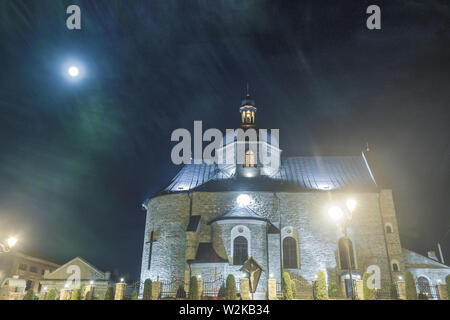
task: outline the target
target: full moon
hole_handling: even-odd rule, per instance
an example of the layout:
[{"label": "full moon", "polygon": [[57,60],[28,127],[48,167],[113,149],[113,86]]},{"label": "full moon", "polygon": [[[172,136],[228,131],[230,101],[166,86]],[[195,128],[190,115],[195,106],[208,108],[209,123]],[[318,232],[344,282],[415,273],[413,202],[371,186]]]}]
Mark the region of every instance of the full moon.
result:
[{"label": "full moon", "polygon": [[77,77],[79,74],[79,69],[75,66],[71,66],[68,70],[69,75],[72,77]]}]

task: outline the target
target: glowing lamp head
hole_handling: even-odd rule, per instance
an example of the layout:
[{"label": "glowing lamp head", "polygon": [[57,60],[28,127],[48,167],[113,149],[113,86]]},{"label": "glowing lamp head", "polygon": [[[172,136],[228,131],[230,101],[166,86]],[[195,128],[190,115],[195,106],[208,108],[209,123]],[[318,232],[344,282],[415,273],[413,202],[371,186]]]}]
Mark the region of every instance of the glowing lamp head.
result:
[{"label": "glowing lamp head", "polygon": [[68,72],[69,76],[70,76],[74,78],[78,76],[79,75],[79,71],[78,67],[74,66],[70,66],[72,67],[69,67]]},{"label": "glowing lamp head", "polygon": [[349,211],[352,212],[354,211],[357,205],[357,202],[353,199],[349,199],[346,201],[346,205]]},{"label": "glowing lamp head", "polygon": [[8,238],[7,242],[9,247],[13,247],[17,242],[17,239],[15,237],[12,237]]},{"label": "glowing lamp head", "polygon": [[250,203],[251,199],[247,194],[242,194],[238,196],[236,200],[239,206],[242,207],[246,206]]},{"label": "glowing lamp head", "polygon": [[337,206],[333,206],[329,208],[328,213],[328,214],[332,220],[337,221],[341,220],[343,217],[343,211]]},{"label": "glowing lamp head", "polygon": [[91,284],[89,285],[93,285],[94,283],[94,281],[92,279],[89,283]]},{"label": "glowing lamp head", "polygon": [[124,278],[120,278],[120,282],[124,283],[122,282],[124,282]]}]

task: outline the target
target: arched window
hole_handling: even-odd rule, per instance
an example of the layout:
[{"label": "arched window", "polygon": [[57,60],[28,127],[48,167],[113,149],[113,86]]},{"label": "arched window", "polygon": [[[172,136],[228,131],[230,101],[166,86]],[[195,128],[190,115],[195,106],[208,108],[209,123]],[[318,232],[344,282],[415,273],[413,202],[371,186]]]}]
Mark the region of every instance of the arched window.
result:
[{"label": "arched window", "polygon": [[429,280],[425,277],[423,276],[419,276],[417,279],[417,284],[419,289],[419,293],[425,294],[426,295],[430,297],[431,296],[431,292]]},{"label": "arched window", "polygon": [[246,152],[246,162],[245,166],[248,167],[254,167],[254,155],[253,151],[250,151],[250,150]]},{"label": "arched window", "polygon": [[297,257],[297,245],[296,240],[292,237],[285,237],[283,241],[283,267],[286,268],[298,268]]},{"label": "arched window", "polygon": [[233,264],[236,265],[242,265],[248,258],[248,243],[246,238],[242,236],[239,236],[234,239],[233,246]]},{"label": "arched window", "polygon": [[395,262],[393,262],[392,265],[392,270],[395,272],[399,271],[399,267],[397,263]]},{"label": "arched window", "polygon": [[393,232],[392,225],[390,224],[386,224],[385,229],[387,234],[389,234]]},{"label": "arched window", "polygon": [[338,242],[338,245],[339,257],[341,269],[349,269],[348,258],[348,254],[350,255],[350,259],[352,268],[355,268],[355,262],[354,258],[352,241],[350,239],[344,238],[340,238]]}]

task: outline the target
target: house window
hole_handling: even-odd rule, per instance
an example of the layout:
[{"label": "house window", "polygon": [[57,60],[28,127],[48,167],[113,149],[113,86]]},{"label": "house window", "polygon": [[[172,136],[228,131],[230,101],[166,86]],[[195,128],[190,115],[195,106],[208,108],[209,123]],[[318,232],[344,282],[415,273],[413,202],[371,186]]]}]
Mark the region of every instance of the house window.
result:
[{"label": "house window", "polygon": [[253,151],[247,151],[246,154],[246,159],[245,166],[248,167],[254,167],[254,155]]},{"label": "house window", "polygon": [[355,266],[355,262],[354,258],[352,241],[350,239],[344,238],[340,238],[338,242],[339,256],[340,263],[341,269],[349,269],[348,256],[349,254],[352,268],[356,267]]},{"label": "house window", "polygon": [[298,267],[297,258],[297,245],[296,240],[292,237],[285,237],[283,241],[283,264],[284,268],[296,268]]},{"label": "house window", "polygon": [[233,246],[233,261],[234,265],[242,265],[248,258],[248,243],[246,238],[242,236],[239,236],[234,239]]},{"label": "house window", "polygon": [[37,268],[35,266],[31,266],[30,268],[30,272],[37,273]]},{"label": "house window", "polygon": [[27,265],[25,264],[20,264],[19,266],[19,270],[27,270]]},{"label": "house window", "polygon": [[28,290],[32,288],[33,286],[33,281],[29,280],[26,281],[26,286],[25,290]]}]

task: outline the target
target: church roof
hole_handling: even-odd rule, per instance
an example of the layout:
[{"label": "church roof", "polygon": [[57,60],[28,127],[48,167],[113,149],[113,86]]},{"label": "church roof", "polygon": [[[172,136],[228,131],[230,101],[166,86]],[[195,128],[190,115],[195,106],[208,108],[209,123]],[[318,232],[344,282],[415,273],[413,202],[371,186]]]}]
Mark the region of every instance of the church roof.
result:
[{"label": "church roof", "polygon": [[316,157],[310,156],[282,158],[280,170],[273,176],[261,176],[253,178],[247,178],[231,176],[220,170],[216,164],[186,164],[166,187],[157,194],[193,191],[207,191],[211,192],[228,191],[249,191],[296,192],[342,190],[375,191],[377,187],[365,158],[361,156],[324,156]]},{"label": "church roof", "polygon": [[195,263],[221,263],[228,262],[228,260],[221,258],[216,252],[213,247],[212,243],[199,243],[195,259],[193,260],[187,260],[188,264]]},{"label": "church roof", "polygon": [[438,268],[449,269],[450,267],[446,265],[427,257],[413,251],[403,248],[402,247],[402,252],[404,259],[405,264],[407,268]]}]

